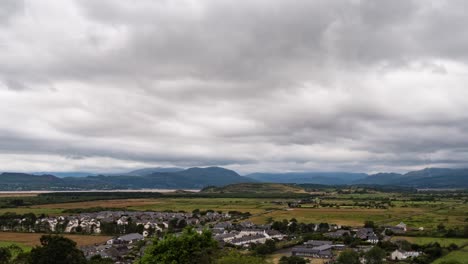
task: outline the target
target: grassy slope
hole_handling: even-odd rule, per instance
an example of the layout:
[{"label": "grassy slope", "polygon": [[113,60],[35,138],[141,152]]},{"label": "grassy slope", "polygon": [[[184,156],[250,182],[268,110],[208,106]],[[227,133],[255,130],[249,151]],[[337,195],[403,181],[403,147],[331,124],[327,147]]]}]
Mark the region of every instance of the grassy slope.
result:
[{"label": "grassy slope", "polygon": [[432,263],[434,264],[440,264],[446,261],[455,260],[462,264],[468,264],[468,247],[465,247],[465,248],[458,250],[454,251],[439,259],[438,259]]}]

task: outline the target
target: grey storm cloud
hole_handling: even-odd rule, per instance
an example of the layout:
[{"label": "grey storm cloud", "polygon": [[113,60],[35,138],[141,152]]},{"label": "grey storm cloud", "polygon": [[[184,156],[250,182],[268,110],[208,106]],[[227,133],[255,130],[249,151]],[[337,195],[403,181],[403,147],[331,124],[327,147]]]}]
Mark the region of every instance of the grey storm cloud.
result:
[{"label": "grey storm cloud", "polygon": [[368,0],[278,1],[265,0],[245,1],[114,1],[73,0],[61,1],[8,1],[0,2],[0,161],[5,170],[37,171],[75,170],[112,171],[148,166],[192,166],[221,165],[244,172],[258,171],[345,170],[368,172],[385,171],[403,171],[430,166],[463,167],[468,157],[468,90],[464,87],[468,80],[468,17],[464,12],[468,7],[468,2],[459,0],[418,0],[372,1]]}]

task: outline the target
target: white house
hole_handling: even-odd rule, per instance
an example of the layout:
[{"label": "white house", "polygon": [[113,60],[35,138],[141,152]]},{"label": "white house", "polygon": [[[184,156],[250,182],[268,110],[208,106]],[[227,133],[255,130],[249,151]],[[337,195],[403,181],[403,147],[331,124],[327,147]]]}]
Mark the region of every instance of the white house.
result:
[{"label": "white house", "polygon": [[395,226],[402,229],[406,232],[407,230],[407,225],[405,223],[401,222],[397,225]]},{"label": "white house", "polygon": [[394,260],[404,260],[411,257],[416,257],[420,256],[420,252],[412,251],[402,251],[397,249],[391,253],[391,259]]}]

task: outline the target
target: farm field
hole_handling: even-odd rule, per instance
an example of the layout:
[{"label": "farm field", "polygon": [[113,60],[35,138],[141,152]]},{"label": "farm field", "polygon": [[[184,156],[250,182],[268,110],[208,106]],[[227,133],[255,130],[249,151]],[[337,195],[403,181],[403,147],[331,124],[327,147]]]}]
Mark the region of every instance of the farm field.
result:
[{"label": "farm field", "polygon": [[[40,237],[45,234],[35,233],[26,233],[4,232],[0,232],[0,245],[6,245],[14,243],[26,248],[29,248],[40,244]],[[63,235],[66,237],[76,242],[80,246],[92,245],[96,243],[102,243],[110,239],[112,237],[108,236],[86,235]]]},{"label": "farm field", "polygon": [[[0,213],[13,212],[18,214],[33,213],[37,215],[43,214],[51,216],[65,214],[63,210],[72,209],[82,209],[99,207],[106,208],[119,208],[123,210],[154,211],[163,211],[167,210],[191,212],[195,209],[221,211],[225,212],[230,211],[250,212],[252,216],[250,220],[258,224],[262,224],[272,219],[279,220],[295,218],[300,222],[311,223],[327,222],[342,225],[359,226],[369,219],[379,225],[394,225],[404,221],[409,227],[416,228],[422,227],[426,230],[435,229],[441,222],[448,228],[456,227],[461,228],[466,225],[468,217],[468,206],[465,196],[418,193],[406,194],[402,193],[369,191],[365,193],[341,193],[334,191],[322,193],[318,196],[314,196],[299,207],[289,209],[287,203],[296,201],[302,198],[249,198],[181,197],[161,197],[110,199],[103,198],[98,200],[29,205],[10,208],[1,208]],[[41,197],[41,201],[49,199],[53,201],[53,197]],[[353,191],[345,189],[341,192]],[[77,196],[76,199],[87,198]],[[61,197],[61,201],[67,200]]]},{"label": "farm field", "polygon": [[36,205],[32,206],[0,209],[0,213],[13,212],[20,214],[29,213],[52,215],[63,214],[63,210],[70,209],[99,207],[112,208],[118,208],[143,211],[147,210],[158,211],[170,210],[191,212],[195,209],[205,210],[250,212],[253,216],[250,220],[259,224],[265,223],[269,219],[278,220],[296,218],[299,222],[314,223],[324,222],[355,226],[361,225],[366,219],[381,224],[395,225],[402,221],[414,228],[423,227],[427,229],[433,229],[442,222],[446,227],[461,227],[465,225],[468,217],[468,205],[457,200],[443,200],[435,202],[421,201],[410,202],[402,200],[392,201],[392,206],[387,209],[378,209],[370,207],[356,206],[340,206],[340,204],[351,204],[355,202],[352,198],[362,201],[366,199],[373,201],[390,196],[394,199],[405,199],[394,194],[375,194],[363,194],[364,197],[345,194],[336,194],[333,199],[322,198],[328,204],[334,202],[338,206],[331,206],[315,208],[309,203],[300,208],[289,208],[285,203],[295,199],[280,199],[284,204],[272,203],[279,199],[255,198],[171,198],[167,197],[161,198],[143,198],[89,201]]},{"label": "farm field", "polygon": [[10,208],[0,209],[0,214],[7,212],[23,213],[32,212],[36,214],[45,214],[54,215],[59,214],[66,209],[102,207],[113,208],[118,208],[143,211],[148,210],[160,211],[169,210],[179,211],[180,210],[190,212],[196,209],[205,210],[238,211],[249,212],[253,214],[264,212],[269,209],[278,209],[286,207],[272,204],[269,199],[235,198],[161,198],[159,199],[131,199],[109,200],[105,200],[71,203],[49,204],[26,207]]},{"label": "farm field", "polygon": [[296,218],[299,222],[312,223],[319,223],[323,222],[334,223],[341,225],[349,225],[354,226],[363,224],[365,220],[379,221],[385,219],[389,216],[387,211],[382,209],[351,209],[319,208],[290,208],[292,209],[274,211],[259,216],[251,217],[252,222],[259,224],[264,223],[270,217],[276,220]]}]

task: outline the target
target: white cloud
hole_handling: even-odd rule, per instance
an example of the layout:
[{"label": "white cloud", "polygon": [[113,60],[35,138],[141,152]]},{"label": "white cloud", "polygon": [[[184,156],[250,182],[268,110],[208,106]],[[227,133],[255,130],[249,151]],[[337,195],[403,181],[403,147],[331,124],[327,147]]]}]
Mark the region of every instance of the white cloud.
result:
[{"label": "white cloud", "polygon": [[3,170],[33,171],[62,170],[114,171],[147,166],[190,166],[221,165],[244,172],[257,171],[343,170],[371,172],[380,171],[401,171],[428,166],[466,167],[468,126],[467,55],[468,37],[463,26],[467,19],[461,12],[466,5],[465,1],[394,1],[382,3],[373,1],[192,1],[177,2],[171,1],[70,1],[25,1],[16,6],[9,1],[0,4],[0,10],[11,10],[0,14],[0,156]]}]

